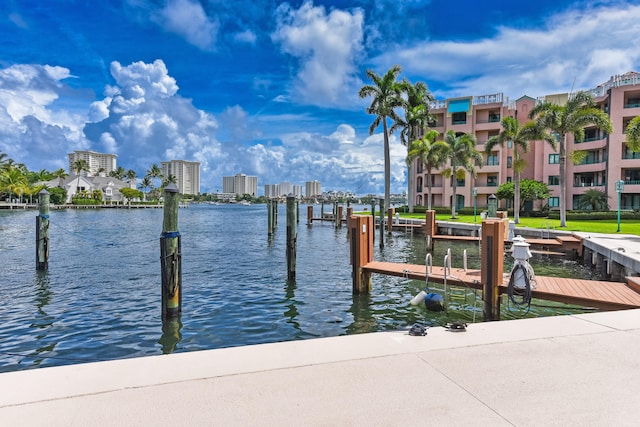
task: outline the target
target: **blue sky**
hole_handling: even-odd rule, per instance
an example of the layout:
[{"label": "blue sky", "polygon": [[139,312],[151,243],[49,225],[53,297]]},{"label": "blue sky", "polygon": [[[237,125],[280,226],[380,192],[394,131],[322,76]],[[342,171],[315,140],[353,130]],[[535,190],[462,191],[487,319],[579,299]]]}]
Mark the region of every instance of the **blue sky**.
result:
[{"label": "blue sky", "polygon": [[[201,191],[221,191],[223,176],[241,173],[258,176],[259,187],[284,181],[299,184],[317,178],[326,190],[348,190],[363,194],[383,194],[383,156],[381,128],[371,136],[367,130],[373,118],[364,112],[368,101],[357,99],[358,89],[367,82],[366,68],[382,74],[394,63],[403,67],[402,77],[427,83],[437,99],[502,92],[511,99],[593,88],[613,75],[640,69],[640,7],[636,1],[457,1],[433,0],[325,1],[113,0],[109,1],[37,0],[2,0],[0,23],[0,150],[32,170],[66,168],[68,152],[87,149],[118,154],[118,165],[143,175],[152,164],[171,159],[201,161]],[[392,136],[392,192],[406,190],[405,148]]]}]

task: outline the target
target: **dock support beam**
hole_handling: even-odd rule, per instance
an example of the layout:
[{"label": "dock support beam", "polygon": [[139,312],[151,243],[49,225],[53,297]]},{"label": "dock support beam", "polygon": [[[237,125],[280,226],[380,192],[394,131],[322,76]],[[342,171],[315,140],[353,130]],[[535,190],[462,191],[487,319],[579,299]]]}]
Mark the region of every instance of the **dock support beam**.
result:
[{"label": "dock support beam", "polygon": [[295,280],[296,272],[296,255],[297,235],[296,202],[294,196],[291,195],[286,197],[286,214],[287,228],[286,247],[287,269],[287,280]]},{"label": "dock support beam", "polygon": [[178,229],[178,212],[180,196],[177,186],[171,183],[165,187],[164,193],[163,230],[160,240],[161,264],[162,290],[162,320],[174,318],[180,316],[182,308],[182,297],[181,239]]},{"label": "dock support beam", "polygon": [[504,257],[504,226],[502,221],[492,220],[482,221],[482,243],[481,266],[481,282],[483,286],[484,316],[484,321],[500,320],[500,310],[499,287],[502,283],[503,279]]},{"label": "dock support beam", "polygon": [[387,213],[387,230],[388,234],[391,234],[392,233],[393,225],[393,220],[395,212],[395,208],[388,208]]},{"label": "dock support beam", "polygon": [[36,270],[41,271],[48,270],[49,244],[49,222],[50,200],[50,193],[43,189],[38,194],[38,200],[39,214],[36,218]]},{"label": "dock support beam", "polygon": [[427,245],[427,251],[433,251],[433,236],[436,235],[437,230],[436,219],[435,221],[436,215],[436,210],[427,210],[425,214],[425,233]]},{"label": "dock support beam", "polygon": [[313,205],[308,205],[307,208],[307,224],[308,226],[312,226],[313,220]]},{"label": "dock support beam", "polygon": [[351,246],[350,255],[350,259],[352,267],[352,272],[353,294],[356,295],[369,293],[371,289],[371,273],[363,273],[362,267],[368,263],[373,261],[373,237],[375,233],[373,218],[368,216],[352,216],[347,219]]},{"label": "dock support beam", "polygon": [[379,223],[380,239],[379,246],[382,250],[384,247],[384,200],[381,198],[379,202],[379,207],[380,211],[379,216]]}]

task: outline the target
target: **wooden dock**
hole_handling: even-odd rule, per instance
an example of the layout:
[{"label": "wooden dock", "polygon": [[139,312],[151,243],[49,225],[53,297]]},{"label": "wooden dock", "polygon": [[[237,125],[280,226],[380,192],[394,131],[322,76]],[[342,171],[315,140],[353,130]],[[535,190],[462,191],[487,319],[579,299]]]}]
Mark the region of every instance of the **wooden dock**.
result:
[{"label": "wooden dock", "polygon": [[[607,310],[612,310],[640,308],[640,278],[629,278],[628,283],[536,276],[537,287],[531,292],[534,298]],[[371,273],[381,274],[424,281],[426,277],[426,266],[422,265],[372,261],[362,266],[362,270]],[[481,270],[467,270],[452,268],[447,275],[446,281],[448,285],[482,290],[481,275]],[[445,275],[444,267],[430,267],[429,282],[444,283]],[[507,293],[507,284],[510,276],[506,273],[503,277],[503,284],[498,287],[501,294]]]}]

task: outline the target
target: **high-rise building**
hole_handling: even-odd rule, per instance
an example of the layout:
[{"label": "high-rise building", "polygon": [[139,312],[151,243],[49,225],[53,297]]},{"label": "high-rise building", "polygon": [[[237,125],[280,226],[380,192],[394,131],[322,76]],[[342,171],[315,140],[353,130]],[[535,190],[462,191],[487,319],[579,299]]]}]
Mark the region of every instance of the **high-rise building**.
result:
[{"label": "high-rise building", "polygon": [[[621,207],[625,209],[640,209],[640,153],[631,152],[626,144],[625,131],[629,121],[640,114],[640,73],[630,72],[617,76],[589,91],[594,97],[597,107],[608,114],[615,132],[607,134],[592,126],[585,127],[583,141],[577,142],[572,134],[567,135],[566,153],[581,151],[586,155],[578,164],[565,159],[566,171],[566,197],[567,209],[577,209],[581,195],[590,189],[600,190],[609,197],[611,209],[618,208],[616,181],[624,181],[624,186],[621,195]],[[441,139],[448,130],[475,135],[477,142],[476,148],[484,157],[483,167],[478,167],[475,180],[468,172],[464,179],[457,179],[456,204],[458,208],[471,206],[486,207],[489,196],[496,193],[498,186],[513,179],[514,146],[508,142],[502,147],[496,146],[489,154],[485,154],[485,145],[488,140],[502,131],[501,119],[508,116],[516,118],[521,125],[527,122],[529,113],[534,106],[545,100],[562,105],[570,98],[569,94],[546,95],[535,99],[525,95],[512,102],[498,94],[461,97],[431,102],[430,109],[435,118],[430,127],[440,132]],[[541,203],[553,208],[558,207],[560,198],[559,177],[560,155],[547,142],[535,141],[530,144],[529,152],[521,155],[527,165],[521,173],[521,179],[534,179],[547,184],[551,193],[549,198]],[[410,180],[415,190],[415,205],[427,205],[428,189],[427,182],[431,180],[432,206],[450,206],[452,195],[452,178],[444,178],[437,169],[428,174],[422,163],[416,160]],[[509,203],[502,202],[503,207],[511,207]],[[540,206],[524,206],[530,210]]]},{"label": "high-rise building", "polygon": [[319,196],[322,194],[320,181],[315,180],[311,181],[305,182],[305,197],[309,198],[312,197]]},{"label": "high-rise building", "polygon": [[267,197],[277,197],[278,195],[277,189],[277,185],[273,184],[267,184],[265,185],[264,186],[264,196]]},{"label": "high-rise building", "polygon": [[176,184],[180,193],[183,194],[196,195],[200,193],[200,163],[181,160],[172,160],[167,162],[161,162],[162,173],[165,178],[171,175],[176,176]]},{"label": "high-rise building", "polygon": [[229,177],[223,177],[223,193],[233,193],[240,196],[248,194],[256,198],[257,194],[257,177],[253,176],[249,176],[242,174],[236,174],[235,176]]},{"label": "high-rise building", "polygon": [[97,175],[101,169],[106,174],[116,169],[116,161],[117,155],[111,154],[98,153],[93,151],[85,151],[78,150],[68,154],[68,170],[70,174],[75,174],[76,172],[73,168],[73,163],[77,160],[84,159],[89,167],[89,171],[85,171],[81,172],[81,175],[87,176],[93,176]]}]

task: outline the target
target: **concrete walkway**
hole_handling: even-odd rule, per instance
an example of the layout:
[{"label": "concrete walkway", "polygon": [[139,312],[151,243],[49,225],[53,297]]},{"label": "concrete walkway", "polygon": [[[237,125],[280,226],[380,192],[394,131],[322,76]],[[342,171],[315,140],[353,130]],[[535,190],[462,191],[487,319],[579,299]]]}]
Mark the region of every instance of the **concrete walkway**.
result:
[{"label": "concrete walkway", "polygon": [[464,332],[449,332],[442,328],[431,328],[425,337],[413,337],[404,332],[387,332],[250,346],[23,371],[0,374],[0,424],[8,426],[191,426],[195,425],[218,426],[398,426],[402,425],[491,426],[513,425],[522,426],[633,426],[640,424],[640,310],[621,311],[473,324]]}]

